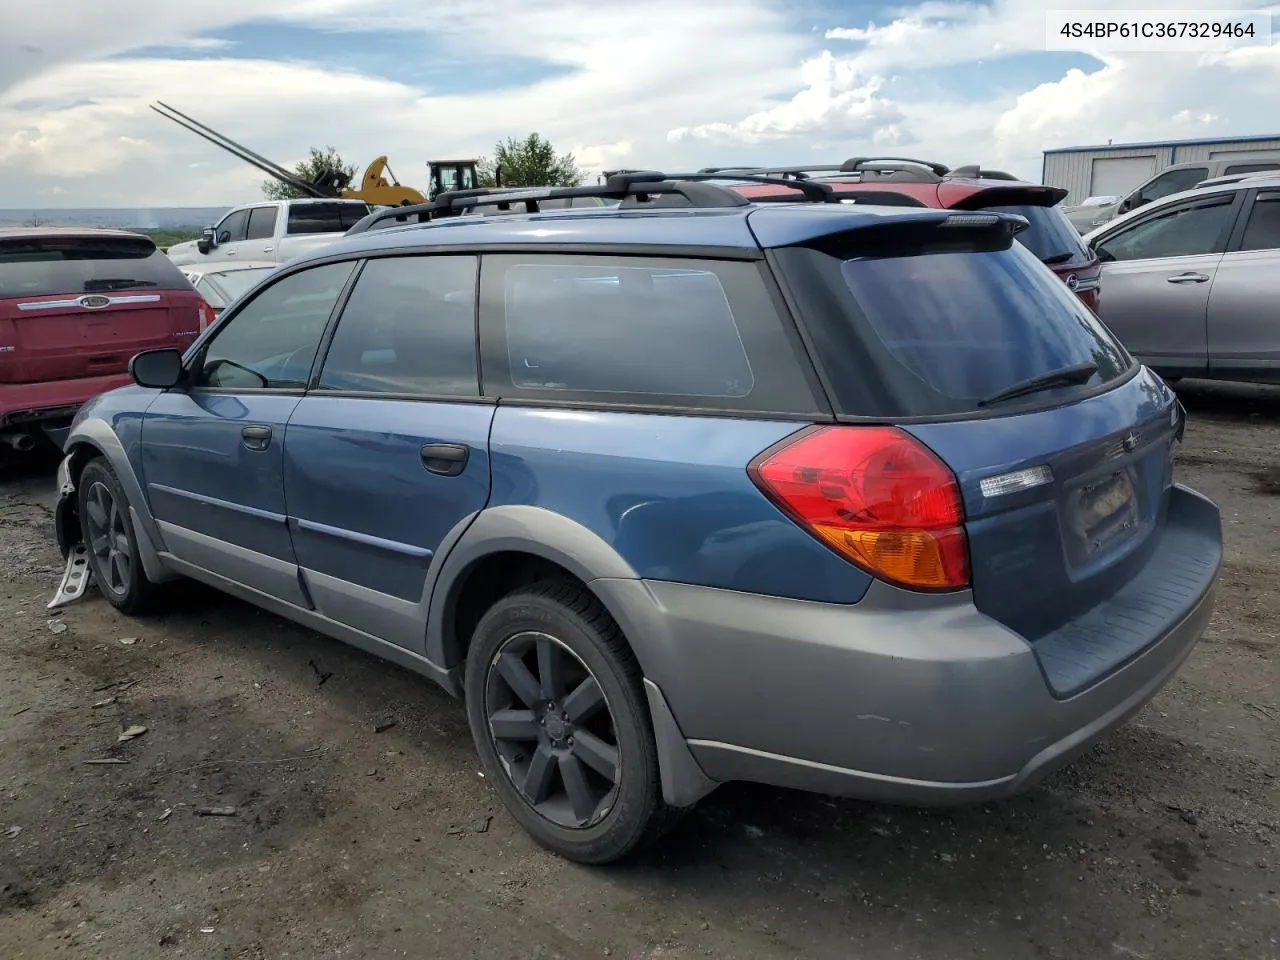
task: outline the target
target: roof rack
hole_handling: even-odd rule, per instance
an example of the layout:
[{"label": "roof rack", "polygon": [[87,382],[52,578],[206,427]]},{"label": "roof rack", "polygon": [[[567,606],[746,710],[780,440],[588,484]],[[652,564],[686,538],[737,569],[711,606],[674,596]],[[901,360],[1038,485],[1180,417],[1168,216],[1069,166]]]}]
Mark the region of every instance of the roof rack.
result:
[{"label": "roof rack", "polygon": [[[598,186],[490,189],[482,188],[443,192],[427,203],[389,208],[372,213],[360,220],[347,231],[347,235],[365,232],[386,221],[408,223],[411,216],[421,223],[442,217],[455,216],[479,206],[496,206],[502,211],[510,210],[512,204],[522,204],[525,213],[537,213],[542,200],[584,197],[597,197],[624,200],[632,197],[638,205],[666,195],[677,195],[695,207],[720,208],[750,205],[751,201],[736,192],[708,181],[723,178],[701,172],[687,174],[652,171],[616,173]],[[824,183],[791,180],[754,174],[735,175],[732,179],[787,187],[796,190],[809,202],[839,202],[832,187]]]},{"label": "roof rack", "polygon": [[740,173],[763,175],[776,175],[784,178],[809,179],[809,175],[815,173],[833,174],[838,173],[865,175],[869,173],[878,174],[877,178],[916,182],[936,182],[950,173],[950,168],[938,162],[902,157],[852,157],[838,165],[826,164],[809,165],[805,164],[749,167],[745,166],[724,166],[703,168],[700,173],[719,174],[727,178],[734,178]]}]

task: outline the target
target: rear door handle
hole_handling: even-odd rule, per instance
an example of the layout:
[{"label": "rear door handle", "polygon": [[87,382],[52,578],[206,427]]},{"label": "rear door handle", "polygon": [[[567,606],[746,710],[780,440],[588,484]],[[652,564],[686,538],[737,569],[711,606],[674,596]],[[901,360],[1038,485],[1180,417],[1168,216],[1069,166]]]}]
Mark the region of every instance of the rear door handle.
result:
[{"label": "rear door handle", "polygon": [[469,448],[464,445],[444,443],[432,443],[422,446],[420,453],[424,467],[433,474],[451,477],[460,475],[465,468],[469,458]]},{"label": "rear door handle", "polygon": [[1206,275],[1192,272],[1181,273],[1167,278],[1167,282],[1180,284],[1191,283],[1200,283],[1205,282],[1210,278]]},{"label": "rear door handle", "polygon": [[243,445],[248,449],[255,451],[265,450],[269,446],[272,435],[271,427],[261,425],[245,426],[241,432]]}]

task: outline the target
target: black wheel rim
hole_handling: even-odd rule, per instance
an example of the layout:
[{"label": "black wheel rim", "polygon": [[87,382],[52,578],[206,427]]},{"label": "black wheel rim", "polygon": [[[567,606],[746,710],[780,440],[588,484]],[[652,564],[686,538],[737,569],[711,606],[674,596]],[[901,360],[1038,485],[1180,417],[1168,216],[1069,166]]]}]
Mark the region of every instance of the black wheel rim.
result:
[{"label": "black wheel rim", "polygon": [[486,680],[485,705],[490,737],[509,780],[523,798],[538,814],[560,827],[582,829],[598,823],[614,805],[623,767],[612,710],[598,681],[581,659],[555,638],[540,632],[521,632],[505,640],[490,662]]},{"label": "black wheel rim", "polygon": [[109,488],[103,482],[95,481],[89,488],[86,498],[86,523],[90,552],[94,558],[95,573],[101,585],[117,595],[127,594],[132,578],[133,564],[125,522],[125,515]]}]

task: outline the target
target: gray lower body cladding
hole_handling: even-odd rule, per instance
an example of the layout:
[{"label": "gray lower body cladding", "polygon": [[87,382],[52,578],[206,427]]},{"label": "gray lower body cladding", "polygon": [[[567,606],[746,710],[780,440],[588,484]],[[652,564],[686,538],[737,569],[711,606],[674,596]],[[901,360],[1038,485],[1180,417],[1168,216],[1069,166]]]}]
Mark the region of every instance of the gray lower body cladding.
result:
[{"label": "gray lower body cladding", "polygon": [[[744,780],[895,803],[934,804],[977,802],[1018,792],[1074,757],[1124,721],[1159,691],[1191,651],[1211,616],[1221,539],[1208,532],[1209,573],[1190,602],[1152,632],[1148,643],[1067,698],[1054,694],[1033,644],[976,609],[969,593],[928,596],[908,593],[876,582],[858,605],[844,606],[783,599],[673,583],[606,580],[592,584],[629,627],[647,676],[662,693],[697,765],[713,781]],[[1193,492],[1179,488],[1174,495],[1188,499],[1190,521],[1218,529],[1217,508]]]}]

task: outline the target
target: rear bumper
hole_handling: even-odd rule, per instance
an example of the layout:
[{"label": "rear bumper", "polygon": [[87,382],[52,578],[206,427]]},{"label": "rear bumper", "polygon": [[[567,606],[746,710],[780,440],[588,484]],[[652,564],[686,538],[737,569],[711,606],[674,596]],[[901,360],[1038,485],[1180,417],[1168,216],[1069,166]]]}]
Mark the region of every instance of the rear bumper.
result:
[{"label": "rear bumper", "polygon": [[64,420],[68,422],[78,408],[92,397],[132,382],[127,373],[102,376],[17,384],[0,384],[0,427],[14,427],[28,424],[35,426]]},{"label": "rear bumper", "polygon": [[982,801],[1019,792],[1074,757],[1123,722],[1158,692],[1188,655],[1210,619],[1221,554],[1221,524],[1216,505],[1191,491],[1178,487],[1179,517],[1201,529],[1206,573],[1174,615],[1157,626],[1143,645],[1069,696],[1054,695],[1034,646],[975,608],[968,594],[921,598],[876,582],[860,604],[842,607],[666,583],[647,583],[646,591],[662,612],[657,642],[638,647],[648,677],[661,690],[698,766],[713,781],[745,780],[895,803],[944,804]]}]

